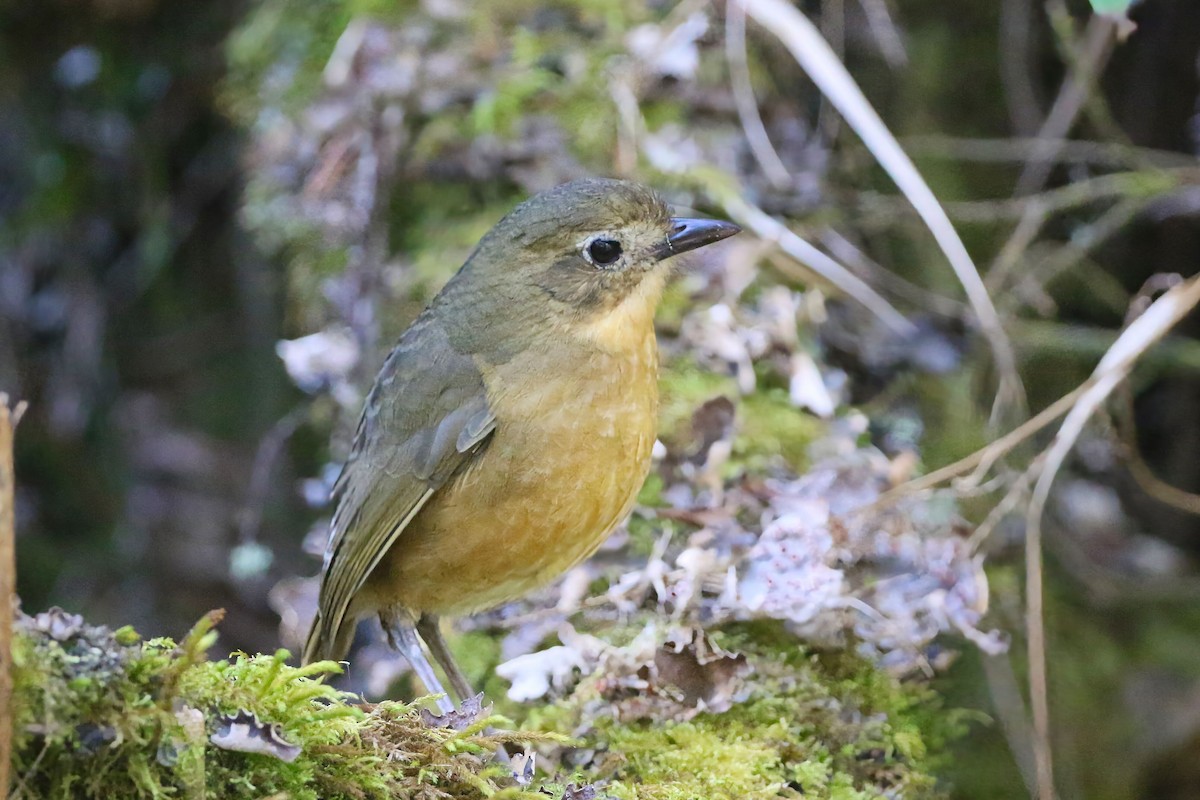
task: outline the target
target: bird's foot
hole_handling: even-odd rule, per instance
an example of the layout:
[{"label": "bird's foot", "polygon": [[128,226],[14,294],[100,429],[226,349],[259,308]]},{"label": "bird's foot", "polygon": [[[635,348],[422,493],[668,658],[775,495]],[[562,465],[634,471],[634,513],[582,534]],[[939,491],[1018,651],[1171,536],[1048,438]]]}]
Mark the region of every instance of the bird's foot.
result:
[{"label": "bird's foot", "polygon": [[457,708],[451,707],[448,711],[442,709],[443,713],[436,714],[426,709],[420,710],[420,715],[423,722],[431,727],[445,727],[461,732],[488,715],[491,707],[484,708],[483,703],[484,694],[480,693],[464,700]]}]

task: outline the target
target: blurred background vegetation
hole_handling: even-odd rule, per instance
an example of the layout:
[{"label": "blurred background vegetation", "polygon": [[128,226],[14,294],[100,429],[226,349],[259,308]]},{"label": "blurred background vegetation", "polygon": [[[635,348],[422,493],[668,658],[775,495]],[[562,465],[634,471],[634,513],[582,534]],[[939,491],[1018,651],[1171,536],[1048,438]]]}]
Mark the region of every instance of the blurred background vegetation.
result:
[{"label": "blurred background vegetation", "polygon": [[[317,571],[301,542],[323,536],[322,497],[361,391],[389,344],[497,217],[526,194],[582,174],[634,175],[664,188],[672,199],[720,214],[719,191],[729,185],[851,265],[905,314],[954,341],[967,333],[963,361],[935,376],[912,365],[919,357],[876,358],[889,336],[854,306],[834,307],[824,329],[806,333],[821,360],[849,374],[848,399],[866,409],[881,437],[913,438],[926,465],[943,465],[984,443],[995,384],[951,274],[906,203],[775,38],[747,24],[747,71],[784,176],[773,175],[751,155],[731,87],[723,2],[523,1],[490,10],[462,1],[275,0],[170,4],[161,0],[10,0],[0,12],[0,388],[31,403],[17,439],[19,591],[27,611],[58,604],[98,622],[180,634],[208,608],[227,607],[223,644],[259,653],[278,646],[288,578]],[[1117,44],[1081,0],[940,1],[808,0],[799,4],[843,55],[848,68],[946,206],[995,294],[1035,411],[1084,380],[1156,274],[1195,275],[1200,259],[1200,8],[1194,0],[1146,0],[1131,13],[1138,30]],[[1104,420],[1082,446],[1057,490],[1047,537],[1050,692],[1064,797],[1200,797],[1200,516],[1186,509],[1200,488],[1200,319],[1195,313],[1134,374],[1125,437]],[[952,703],[995,716],[961,741],[946,774],[962,798],[1020,796],[1021,720],[1004,714],[1022,692],[1020,524],[1001,524],[989,546],[995,624],[1015,633],[1013,658],[1002,667],[970,651],[934,683]],[[1070,144],[1043,162],[1031,142],[1068,90],[1079,87]],[[337,364],[283,363],[276,344],[319,331],[337,339],[320,354]],[[765,258],[769,282],[805,286],[809,277]],[[703,179],[682,179],[662,166],[673,157]],[[967,508],[978,522],[996,502],[988,495]],[[1156,491],[1147,470],[1190,497]],[[678,326],[679,298],[662,323]]]}]

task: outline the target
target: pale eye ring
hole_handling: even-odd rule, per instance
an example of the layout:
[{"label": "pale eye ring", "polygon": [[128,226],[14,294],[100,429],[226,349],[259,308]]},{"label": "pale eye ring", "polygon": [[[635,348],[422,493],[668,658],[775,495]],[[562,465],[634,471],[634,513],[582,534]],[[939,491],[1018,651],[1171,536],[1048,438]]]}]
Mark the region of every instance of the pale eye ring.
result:
[{"label": "pale eye ring", "polygon": [[582,252],[586,260],[598,267],[608,267],[619,261],[623,254],[623,248],[618,240],[602,235],[590,239],[583,245]]}]

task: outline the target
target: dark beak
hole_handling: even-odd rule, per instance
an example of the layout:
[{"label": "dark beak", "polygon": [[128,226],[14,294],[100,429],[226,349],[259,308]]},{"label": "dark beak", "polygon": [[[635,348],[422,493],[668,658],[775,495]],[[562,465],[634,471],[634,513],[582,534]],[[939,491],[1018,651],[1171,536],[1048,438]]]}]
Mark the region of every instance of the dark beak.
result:
[{"label": "dark beak", "polygon": [[707,219],[673,218],[670,221],[671,230],[664,242],[655,249],[655,255],[660,260],[705,246],[727,238],[742,231],[738,225],[726,221]]}]

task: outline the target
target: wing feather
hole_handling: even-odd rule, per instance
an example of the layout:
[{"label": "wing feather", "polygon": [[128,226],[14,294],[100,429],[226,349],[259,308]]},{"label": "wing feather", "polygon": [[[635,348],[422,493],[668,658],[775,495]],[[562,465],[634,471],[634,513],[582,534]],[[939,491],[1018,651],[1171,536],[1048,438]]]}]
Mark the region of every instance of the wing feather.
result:
[{"label": "wing feather", "polygon": [[483,379],[471,356],[455,351],[433,313],[426,311],[409,329],[387,359],[367,399],[349,458],[335,486],[336,505],[325,561],[318,611],[305,649],[304,662],[341,656],[342,627],[357,621],[346,617],[356,594],[409,524],[444,484],[477,453],[495,428],[496,420],[488,405]]}]

